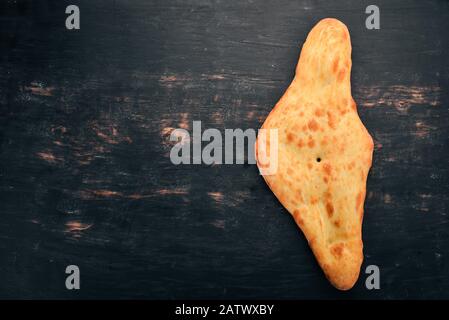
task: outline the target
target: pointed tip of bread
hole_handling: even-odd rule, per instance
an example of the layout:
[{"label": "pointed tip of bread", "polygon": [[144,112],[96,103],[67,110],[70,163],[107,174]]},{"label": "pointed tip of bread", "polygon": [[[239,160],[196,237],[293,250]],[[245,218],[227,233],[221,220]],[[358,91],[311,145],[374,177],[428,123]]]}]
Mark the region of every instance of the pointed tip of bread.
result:
[{"label": "pointed tip of bread", "polygon": [[359,276],[360,270],[363,260],[363,244],[359,241],[352,241],[352,243],[340,244],[334,245],[322,251],[322,253],[317,255],[322,259],[318,259],[318,260],[327,278],[335,288],[345,291],[351,289],[355,284]]},{"label": "pointed tip of bread", "polygon": [[345,291],[350,290],[354,286],[358,279],[360,271],[360,264],[355,264],[346,268],[341,268],[339,265],[337,270],[331,270],[331,273],[326,275],[331,284],[336,288],[340,290]]},{"label": "pointed tip of bread", "polygon": [[335,18],[328,17],[321,20],[314,26],[316,27],[325,25],[328,26],[341,27],[347,29],[347,26],[341,21]]}]

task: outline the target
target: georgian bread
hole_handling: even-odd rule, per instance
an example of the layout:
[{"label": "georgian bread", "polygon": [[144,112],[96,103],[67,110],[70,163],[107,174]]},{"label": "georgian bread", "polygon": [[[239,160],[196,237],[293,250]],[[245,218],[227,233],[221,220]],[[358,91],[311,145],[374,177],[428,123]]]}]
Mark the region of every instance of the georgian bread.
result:
[{"label": "georgian bread", "polygon": [[[350,75],[351,69],[351,45],[349,31],[343,23],[335,19],[328,18],[322,20],[311,30],[302,49],[294,78],[290,86],[271,112],[264,123],[261,129],[278,129],[278,146],[277,173],[270,175],[264,175],[264,179],[277,198],[290,213],[305,235],[314,254],[329,281],[337,288],[343,290],[351,289],[358,277],[363,259],[362,224],[367,176],[372,162],[373,140],[359,118],[356,105],[351,95]],[[260,170],[260,141],[259,137],[256,146],[256,154]],[[275,143],[268,137],[264,143]]]}]

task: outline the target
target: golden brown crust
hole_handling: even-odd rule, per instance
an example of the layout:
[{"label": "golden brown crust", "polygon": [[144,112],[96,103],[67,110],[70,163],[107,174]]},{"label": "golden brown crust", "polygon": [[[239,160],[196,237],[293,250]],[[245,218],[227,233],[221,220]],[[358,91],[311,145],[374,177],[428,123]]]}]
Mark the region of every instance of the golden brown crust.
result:
[{"label": "golden brown crust", "polygon": [[351,44],[348,29],[343,23],[335,19],[322,19],[311,31],[302,49],[295,77],[288,89],[273,109],[263,125],[262,129],[278,129],[278,168],[276,174],[263,176],[267,183],[275,195],[291,214],[306,237],[311,248],[326,276],[335,287],[342,290],[350,289],[357,280],[363,258],[363,246],[361,234],[367,175],[372,163],[373,140],[358,116],[356,105],[351,95],[350,77],[351,67]]}]

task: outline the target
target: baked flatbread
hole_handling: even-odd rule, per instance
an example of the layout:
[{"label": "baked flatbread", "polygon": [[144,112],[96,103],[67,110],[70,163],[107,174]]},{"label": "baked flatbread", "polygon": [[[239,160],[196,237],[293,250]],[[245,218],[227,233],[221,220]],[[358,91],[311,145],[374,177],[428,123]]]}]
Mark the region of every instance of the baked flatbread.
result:
[{"label": "baked flatbread", "polygon": [[311,30],[302,49],[295,77],[285,93],[270,113],[261,129],[277,129],[278,139],[270,142],[270,135],[263,139],[259,135],[256,147],[257,162],[262,174],[261,149],[270,149],[270,144],[277,143],[277,159],[267,159],[278,162],[276,173],[263,175],[265,181],[278,199],[294,218],[297,224],[304,233],[315,256],[328,279],[337,288],[343,290],[350,289],[357,280],[363,259],[362,224],[367,176],[372,162],[373,140],[358,116],[356,105],[351,95],[350,75],[351,69],[351,45],[349,31],[343,23],[335,19],[328,18],[322,20]]}]

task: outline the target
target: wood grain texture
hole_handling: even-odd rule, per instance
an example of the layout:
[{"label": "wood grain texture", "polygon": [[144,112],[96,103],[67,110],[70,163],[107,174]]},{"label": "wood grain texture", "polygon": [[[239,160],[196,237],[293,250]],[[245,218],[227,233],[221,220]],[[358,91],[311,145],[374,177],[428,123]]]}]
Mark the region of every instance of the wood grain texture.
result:
[{"label": "wood grain texture", "polygon": [[[66,1],[1,1],[0,12],[0,298],[257,298],[449,298],[449,148],[449,83],[448,41],[449,9],[448,1],[376,1],[381,11],[381,30],[366,30],[365,23],[367,1],[221,1],[171,1],[80,0],[81,31],[67,31],[64,26]],[[170,128],[190,128],[193,120],[202,120],[204,128],[258,128],[291,81],[302,44],[310,28],[323,17],[337,17],[350,29],[353,49],[352,92],[363,121],[375,140],[374,162],[368,180],[363,231],[365,258],[360,279],[351,292],[338,292],[327,283],[293,220],[276,200],[253,165],[173,166],[168,157]],[[373,263],[381,269],[381,290],[369,291],[364,288],[364,268]],[[71,263],[81,267],[81,291],[66,291],[64,269]]]}]

